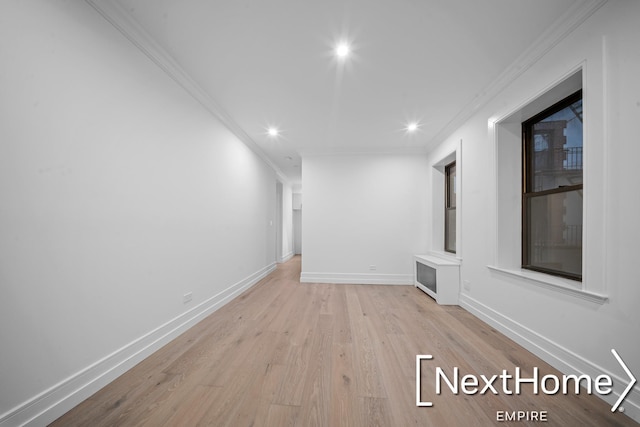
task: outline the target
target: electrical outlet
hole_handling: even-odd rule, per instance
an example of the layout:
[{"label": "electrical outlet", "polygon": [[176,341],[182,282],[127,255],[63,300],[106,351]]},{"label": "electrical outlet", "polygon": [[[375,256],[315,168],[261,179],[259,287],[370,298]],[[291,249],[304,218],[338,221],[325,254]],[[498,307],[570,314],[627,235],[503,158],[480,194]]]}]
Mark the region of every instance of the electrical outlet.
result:
[{"label": "electrical outlet", "polygon": [[471,290],[471,282],[468,280],[463,280],[463,286],[464,290],[469,291]]},{"label": "electrical outlet", "polygon": [[377,269],[376,265],[370,265],[369,268],[370,271],[375,271]]},{"label": "electrical outlet", "polygon": [[185,304],[191,301],[192,299],[192,292],[189,292],[183,295],[183,303]]}]

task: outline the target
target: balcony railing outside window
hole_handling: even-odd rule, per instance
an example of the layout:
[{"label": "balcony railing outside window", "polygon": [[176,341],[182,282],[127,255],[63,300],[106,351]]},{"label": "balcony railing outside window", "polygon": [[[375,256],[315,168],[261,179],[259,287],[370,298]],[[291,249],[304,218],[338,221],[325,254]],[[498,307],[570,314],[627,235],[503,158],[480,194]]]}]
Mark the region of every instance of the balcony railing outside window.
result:
[{"label": "balcony railing outside window", "polygon": [[522,267],[578,280],[582,278],[583,174],[582,119],[582,93],[578,92],[523,123],[524,154],[523,169],[523,192]]}]

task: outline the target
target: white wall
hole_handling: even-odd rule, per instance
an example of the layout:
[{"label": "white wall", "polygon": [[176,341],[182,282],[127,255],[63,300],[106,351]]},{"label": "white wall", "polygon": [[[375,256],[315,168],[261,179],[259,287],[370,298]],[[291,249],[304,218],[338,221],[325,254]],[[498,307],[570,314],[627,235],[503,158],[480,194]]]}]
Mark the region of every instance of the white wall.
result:
[{"label": "white wall", "polygon": [[298,209],[293,211],[293,223],[294,245],[294,255],[302,255],[302,210]]},{"label": "white wall", "polygon": [[[275,261],[275,231],[268,223],[275,220],[275,172],[84,2],[43,1],[3,1],[0,6],[0,231],[0,425],[17,425],[48,411],[33,424],[45,425],[190,325],[271,270]],[[193,292],[193,301],[183,305],[183,294]]]},{"label": "white wall", "polygon": [[291,258],[294,254],[294,241],[293,218],[293,199],[292,186],[288,183],[283,183],[282,215],[282,231],[283,235],[282,242],[282,257],[280,261],[284,262]]},{"label": "white wall", "polygon": [[298,192],[294,192],[292,195],[293,213],[293,232],[294,242],[293,246],[294,254],[298,255],[302,255],[302,194]]},{"label": "white wall", "polygon": [[[460,231],[462,235],[462,278],[466,285],[462,287],[461,304],[566,373],[584,372],[596,376],[603,372],[614,376],[614,393],[606,398],[610,402],[614,401],[629,381],[609,350],[616,349],[636,375],[640,374],[640,309],[640,284],[637,267],[640,232],[637,163],[640,153],[637,128],[640,117],[640,52],[637,47],[640,36],[640,3],[629,1],[609,2],[523,74],[449,137],[430,157],[429,163],[433,164],[460,144],[462,148]],[[496,217],[496,205],[504,196],[496,192],[497,182],[513,165],[496,163],[496,138],[492,123],[518,110],[581,66],[583,71],[585,122],[585,205],[584,290],[607,295],[605,302],[572,292],[488,268],[500,264],[501,243],[497,239],[506,222]],[[629,415],[640,421],[640,389],[638,384],[623,405]],[[519,219],[519,210],[514,209],[513,215]],[[517,158],[514,166],[521,167]],[[514,232],[512,239],[520,238]]]},{"label": "white wall", "polygon": [[302,218],[302,232],[303,238],[302,281],[310,282],[408,284],[412,283],[412,254],[425,252],[427,248],[426,225],[426,191],[427,176],[426,155],[347,154],[303,156],[304,214]]}]

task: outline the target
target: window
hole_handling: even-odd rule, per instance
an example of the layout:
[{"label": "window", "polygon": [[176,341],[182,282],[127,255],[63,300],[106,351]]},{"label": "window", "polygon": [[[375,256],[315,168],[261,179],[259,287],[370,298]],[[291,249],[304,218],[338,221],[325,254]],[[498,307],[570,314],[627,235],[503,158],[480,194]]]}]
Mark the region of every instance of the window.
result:
[{"label": "window", "polygon": [[456,164],[455,161],[445,166],[445,235],[444,239],[445,243],[444,247],[445,251],[449,252],[456,253]]},{"label": "window", "polygon": [[578,91],[523,123],[523,148],[522,267],[577,280],[582,280],[583,177],[582,92]]}]

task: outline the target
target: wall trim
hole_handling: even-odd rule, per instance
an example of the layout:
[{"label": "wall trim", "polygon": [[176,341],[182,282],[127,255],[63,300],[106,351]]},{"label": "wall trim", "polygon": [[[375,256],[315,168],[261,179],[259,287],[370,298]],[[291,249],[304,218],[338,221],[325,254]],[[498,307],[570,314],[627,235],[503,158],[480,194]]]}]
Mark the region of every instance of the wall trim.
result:
[{"label": "wall trim", "polygon": [[276,263],[271,263],[254,273],[185,312],[76,373],[11,410],[0,416],[0,427],[11,427],[20,425],[37,426],[46,425],[52,422],[108,384],[153,353],[257,283],[276,269]]},{"label": "wall trim", "polygon": [[581,298],[594,303],[601,304],[606,303],[610,298],[606,295],[588,291],[577,286],[569,280],[546,274],[522,269],[514,269],[504,268],[492,265],[486,266],[491,270],[511,277],[525,280],[528,283],[568,295]]},{"label": "wall trim", "polygon": [[413,285],[413,274],[369,274],[347,273],[330,273],[308,272],[302,272],[300,278],[300,283],[324,283],[347,284],[363,284],[386,285]]},{"label": "wall trim", "polygon": [[275,164],[260,147],[238,124],[173,58],[164,48],[159,45],[125,8],[115,1],[84,0],[136,47],[188,93],[210,113],[219,120],[242,142],[274,170],[279,179],[290,185],[289,178]]},{"label": "wall trim", "polygon": [[[512,319],[503,315],[466,294],[459,294],[459,305],[472,314],[496,329],[563,373],[568,374],[585,374],[593,378],[603,374],[609,375],[614,380],[614,389],[612,393],[606,396],[596,395],[611,405],[613,405],[629,382],[628,378],[619,376],[573,352],[557,343],[550,340]],[[622,405],[625,409],[625,414],[636,421],[640,419],[640,388],[637,384],[626,397]]]},{"label": "wall trim", "polygon": [[293,253],[295,252],[291,251],[290,252],[282,256],[279,262],[280,263],[284,263],[288,261],[292,258],[293,258],[295,254]]},{"label": "wall trim", "polygon": [[428,142],[427,148],[434,148],[470,119],[478,110],[488,103],[558,44],[563,40],[605,4],[609,0],[588,0],[583,2],[576,2],[545,31],[527,49],[481,92],[477,94],[470,102],[457,113],[455,117]]}]

